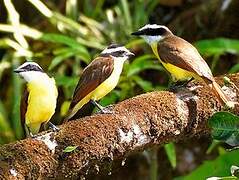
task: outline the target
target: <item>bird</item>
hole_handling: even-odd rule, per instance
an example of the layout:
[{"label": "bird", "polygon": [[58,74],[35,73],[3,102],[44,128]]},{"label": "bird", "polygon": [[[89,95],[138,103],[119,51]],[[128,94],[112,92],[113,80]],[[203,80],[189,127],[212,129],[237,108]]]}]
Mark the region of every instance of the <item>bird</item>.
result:
[{"label": "bird", "polygon": [[95,58],[84,70],[75,89],[73,97],[69,108],[69,112],[64,121],[65,122],[73,118],[80,109],[86,104],[90,102],[99,109],[103,113],[108,113],[97,101],[105,96],[115,88],[119,80],[123,67],[124,62],[131,57],[135,55],[123,46],[118,44],[111,44],[100,53],[98,57]]},{"label": "bird", "polygon": [[53,128],[54,131],[59,129],[49,121],[55,112],[57,100],[58,93],[56,85],[54,78],[50,78],[37,63],[28,61],[24,63],[14,70],[15,74],[16,73],[26,81],[26,87],[23,95],[21,99],[20,108],[21,123],[26,136],[34,137],[40,130],[41,126],[49,123],[49,126]]},{"label": "bird", "polygon": [[171,74],[172,81],[176,83],[184,81],[189,81],[193,79],[201,79],[207,84],[211,87],[216,96],[219,98],[220,102],[224,103],[230,107],[233,104],[227,96],[222,90],[221,88],[216,82],[208,65],[205,61],[201,56],[196,48],[192,44],[181,38],[173,34],[169,29],[169,28],[163,25],[153,24],[147,24],[138,30],[138,31],[131,33],[131,35],[138,36],[142,37],[151,47],[155,55],[159,60],[167,71]]}]

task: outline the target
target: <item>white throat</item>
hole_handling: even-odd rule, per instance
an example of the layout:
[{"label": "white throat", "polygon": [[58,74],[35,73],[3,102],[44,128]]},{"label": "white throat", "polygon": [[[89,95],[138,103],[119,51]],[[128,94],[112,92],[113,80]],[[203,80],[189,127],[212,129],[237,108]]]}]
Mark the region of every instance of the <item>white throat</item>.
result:
[{"label": "white throat", "polygon": [[150,36],[142,35],[142,38],[150,45],[154,43],[157,43],[163,40],[165,37],[161,36],[157,35],[159,36]]},{"label": "white throat", "polygon": [[120,57],[116,57],[112,56],[114,60],[114,64],[115,62],[118,63],[122,63],[122,64],[129,58],[126,56]]},{"label": "white throat", "polygon": [[19,74],[25,81],[30,82],[35,81],[39,81],[41,79],[46,79],[46,78],[48,79],[49,78],[47,74],[43,72],[37,71],[28,71],[26,72],[20,72]]}]

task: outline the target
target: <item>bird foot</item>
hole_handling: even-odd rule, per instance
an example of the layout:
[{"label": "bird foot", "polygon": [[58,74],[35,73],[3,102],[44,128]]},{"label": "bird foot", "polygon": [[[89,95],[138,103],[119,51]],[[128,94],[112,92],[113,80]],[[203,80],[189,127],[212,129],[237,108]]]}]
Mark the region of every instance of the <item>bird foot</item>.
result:
[{"label": "bird foot", "polygon": [[49,126],[54,132],[57,132],[61,129],[59,128],[52,123],[50,122],[48,122]]},{"label": "bird foot", "polygon": [[188,84],[189,83],[194,79],[192,78],[186,81],[177,81],[176,83],[172,83],[169,87],[169,91],[173,92],[177,92],[179,90],[183,88],[186,88]]},{"label": "bird foot", "polygon": [[30,138],[35,139],[39,136],[36,134],[35,135],[30,132],[29,135]]},{"label": "bird foot", "polygon": [[105,108],[101,109],[103,110],[98,111],[103,114],[113,114],[113,113],[112,109],[108,109],[108,107]]}]

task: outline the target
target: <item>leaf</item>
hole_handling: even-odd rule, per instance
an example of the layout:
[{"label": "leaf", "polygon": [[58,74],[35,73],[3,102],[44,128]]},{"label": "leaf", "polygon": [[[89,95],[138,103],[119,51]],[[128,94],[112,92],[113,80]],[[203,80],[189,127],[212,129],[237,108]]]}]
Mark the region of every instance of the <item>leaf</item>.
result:
[{"label": "leaf", "polygon": [[62,34],[46,33],[48,34],[43,34],[40,39],[40,40],[48,42],[63,44],[76,49],[83,54],[88,57],[89,60],[90,58],[90,56],[87,50],[84,46],[79,43],[74,39],[68,36],[62,35]]},{"label": "leaf", "polygon": [[[20,119],[20,101],[22,93],[21,89],[22,85],[22,81],[21,80],[17,75],[12,73],[12,82],[11,80],[13,91],[10,98],[11,103],[11,107],[12,111],[10,115],[10,118],[11,124],[13,128],[13,132],[14,132],[17,139],[21,139],[23,136],[23,132]],[[13,68],[15,68],[19,66],[20,59],[14,56],[13,59]],[[13,70],[12,71],[13,73]]]},{"label": "leaf", "polygon": [[169,144],[165,144],[164,147],[165,150],[168,158],[172,167],[175,169],[176,167],[176,154],[175,147],[173,143],[167,143]]},{"label": "leaf", "polygon": [[238,153],[239,155],[239,150],[235,150],[235,151],[228,152],[220,156],[214,160],[208,161],[204,161],[204,163],[198,167],[198,168],[188,175],[183,177],[178,177],[174,179],[178,180],[197,180],[206,179],[206,178],[215,176],[216,177],[231,176],[230,169],[231,165],[235,164],[239,164],[239,158]]},{"label": "leaf", "polygon": [[49,72],[50,71],[53,69],[65,60],[68,60],[66,59],[74,55],[74,52],[68,52],[66,53],[65,53],[55,57],[56,58],[52,59],[51,63],[48,68]]},{"label": "leaf", "polygon": [[69,101],[64,101],[61,106],[60,110],[60,114],[62,118],[63,117],[67,115],[70,105],[71,102]]},{"label": "leaf", "polygon": [[76,77],[72,77],[63,75],[59,75],[55,77],[56,82],[57,86],[61,86],[61,85],[65,87],[76,86],[77,83],[79,79],[79,77],[75,76]]},{"label": "leaf", "polygon": [[69,153],[76,150],[78,147],[79,146],[68,146],[62,151],[65,153]]},{"label": "leaf", "polygon": [[226,177],[212,177],[205,179],[208,180],[238,180],[238,178],[234,176],[228,176]]},{"label": "leaf", "polygon": [[144,55],[142,56],[141,56],[135,59],[129,66],[127,74],[127,77],[131,76],[140,72],[147,69],[150,69],[163,70],[162,66],[157,62],[156,62],[151,59],[155,57],[151,55]]},{"label": "leaf", "polygon": [[59,54],[58,53],[57,51],[57,55],[58,54],[55,58],[52,59],[51,63],[48,68],[48,70],[52,70],[53,69],[60,64],[69,58],[73,56],[77,56],[76,57],[81,59],[83,61],[88,64],[90,60],[91,59],[87,59],[89,58],[84,55],[86,54],[83,54],[76,49],[73,49],[68,48],[64,49],[60,49],[62,50],[61,52],[63,53]]},{"label": "leaf", "polygon": [[239,40],[223,38],[215,38],[217,39],[202,40],[195,43],[195,45],[202,54],[205,55],[211,56],[212,55],[220,55],[226,53],[238,54],[239,52]]},{"label": "leaf", "polygon": [[232,146],[234,146],[239,145],[239,117],[229,112],[217,112],[210,118],[208,122],[210,127],[212,128],[212,137],[217,140],[223,141]]},{"label": "leaf", "polygon": [[239,71],[239,64],[235,64],[234,67],[233,65],[229,71],[229,73],[235,73]]}]

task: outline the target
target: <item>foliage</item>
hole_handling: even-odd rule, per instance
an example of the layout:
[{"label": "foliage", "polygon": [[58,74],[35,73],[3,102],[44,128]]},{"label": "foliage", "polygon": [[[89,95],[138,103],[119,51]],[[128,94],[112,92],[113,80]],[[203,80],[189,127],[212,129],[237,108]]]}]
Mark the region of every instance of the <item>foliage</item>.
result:
[{"label": "foliage", "polygon": [[[59,95],[65,99],[59,104],[66,104],[70,99],[83,68],[105,47],[111,42],[115,42],[123,44],[127,43],[126,47],[131,48],[143,42],[142,40],[138,40],[130,39],[130,32],[146,23],[146,16],[142,15],[145,10],[144,5],[148,5],[147,12],[150,15],[157,1],[149,0],[144,2],[140,0],[135,0],[136,6],[132,6],[128,1],[122,0],[107,9],[103,9],[104,0],[98,1],[96,7],[89,1],[84,1],[83,13],[82,14],[77,6],[77,1],[71,0],[66,1],[65,11],[65,15],[50,9],[40,0],[29,0],[35,10],[42,14],[44,20],[50,25],[48,31],[37,26],[33,27],[20,22],[21,12],[19,13],[11,1],[5,0],[4,3],[8,13],[8,24],[0,24],[0,31],[12,34],[13,38],[7,37],[0,39],[0,47],[5,48],[7,53],[3,57],[0,70],[1,74],[5,71],[10,71],[19,65],[26,59],[30,59],[38,62],[55,77],[58,87],[62,89],[63,93]],[[126,64],[117,89],[101,101],[105,105],[130,97],[139,92],[151,91],[155,88],[151,82],[144,79],[139,73],[149,69],[154,69],[160,71],[164,70],[159,64],[151,60],[155,57],[151,55],[144,55],[137,58],[131,63]],[[13,89],[11,99],[9,99],[10,105],[6,106],[1,99],[6,116],[4,117],[11,121],[5,121],[4,127],[13,127],[12,131],[17,139],[22,138],[22,133],[19,114],[19,104],[22,91],[21,92],[22,81],[14,74],[10,73],[12,80]],[[64,105],[61,109],[62,112],[66,112],[68,107]],[[59,115],[65,115],[59,113],[56,121],[59,122],[62,117]],[[14,139],[9,139],[0,141],[8,142]],[[6,109],[13,109],[14,111],[6,111]],[[127,27],[119,31],[120,27]],[[7,68],[5,62],[9,63]],[[5,138],[0,135],[0,139]],[[32,45],[29,45],[29,40]],[[46,45],[47,49],[43,48]]]},{"label": "foliage", "polygon": [[68,153],[72,152],[76,150],[78,146],[67,146],[63,151],[64,153]]},{"label": "foliage", "polygon": [[169,143],[164,146],[164,147],[170,162],[172,167],[175,168],[176,168],[176,154],[175,147],[173,143]]},{"label": "foliage", "polygon": [[[32,22],[27,22],[23,21],[24,11],[17,10],[14,3],[10,0],[4,0],[3,3],[7,13],[7,22],[0,24],[0,32],[4,33],[0,40],[1,55],[0,68],[0,82],[4,84],[4,88],[0,89],[0,144],[7,143],[22,138],[22,133],[19,108],[23,81],[13,73],[13,69],[21,64],[24,60],[33,60],[38,62],[49,74],[55,78],[60,93],[58,107],[54,121],[60,123],[62,118],[66,114],[72,94],[84,67],[103,50],[106,46],[112,42],[123,44],[137,54],[137,57],[125,63],[123,72],[119,81],[117,88],[101,100],[101,105],[106,105],[117,102],[144,92],[166,89],[168,82],[168,78],[165,78],[165,71],[146,44],[142,39],[135,39],[129,35],[130,33],[147,23],[150,16],[155,10],[159,2],[158,0],[135,0],[131,1],[125,0],[121,0],[109,2],[104,0],[93,1],[85,0],[80,1],[74,0],[59,1],[59,3],[41,1],[39,0],[22,0],[24,3],[28,1],[34,12],[38,12],[41,17],[33,18]],[[195,42],[196,47],[204,57],[212,57],[212,62],[209,63],[213,72],[218,71],[216,67],[219,64],[220,56],[230,53],[230,54],[239,55],[239,41],[234,39],[222,38],[216,38],[214,39],[208,39]],[[238,151],[222,154],[215,160],[206,162],[188,176],[182,177],[182,179],[199,179],[214,176],[230,176],[228,169],[233,164],[238,165]],[[238,117],[232,114],[226,112],[217,113],[209,120],[209,124],[212,129],[214,139],[222,140],[232,145],[238,144]],[[169,143],[164,147],[172,167],[176,168],[176,151],[173,143]],[[157,152],[154,152],[151,170],[151,178],[156,179],[158,174],[157,169]],[[239,64],[234,64],[228,72],[233,73],[239,71]],[[73,152],[78,146],[68,146],[63,152]],[[149,75],[149,72],[154,72],[157,76],[156,80]],[[219,142],[212,145],[208,152],[212,152]],[[34,24],[34,19],[40,19],[37,24]],[[222,147],[220,151],[225,151]],[[108,3],[107,7],[103,6]]]},{"label": "foliage", "polygon": [[191,173],[188,175],[183,177],[177,178],[175,179],[182,180],[199,180],[208,178],[214,176],[229,176],[231,175],[230,171],[230,167],[233,165],[238,165],[239,163],[239,155],[238,157],[239,150],[235,150],[237,151],[228,152],[218,157],[217,159],[209,161],[205,161],[204,163]]},{"label": "foliage", "polygon": [[239,117],[229,112],[217,112],[210,118],[208,122],[210,127],[212,128],[212,138],[218,140],[223,141],[232,146],[235,146],[239,144],[239,128],[238,130],[239,124]]}]

